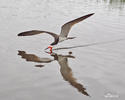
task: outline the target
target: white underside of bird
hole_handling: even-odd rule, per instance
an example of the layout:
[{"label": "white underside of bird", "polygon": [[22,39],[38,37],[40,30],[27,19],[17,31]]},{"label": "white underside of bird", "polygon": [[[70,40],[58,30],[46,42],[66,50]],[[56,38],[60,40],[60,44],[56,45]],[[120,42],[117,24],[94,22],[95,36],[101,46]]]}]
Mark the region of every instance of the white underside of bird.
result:
[{"label": "white underside of bird", "polygon": [[65,37],[59,37],[59,42],[64,42],[62,41],[67,40],[67,38]]}]

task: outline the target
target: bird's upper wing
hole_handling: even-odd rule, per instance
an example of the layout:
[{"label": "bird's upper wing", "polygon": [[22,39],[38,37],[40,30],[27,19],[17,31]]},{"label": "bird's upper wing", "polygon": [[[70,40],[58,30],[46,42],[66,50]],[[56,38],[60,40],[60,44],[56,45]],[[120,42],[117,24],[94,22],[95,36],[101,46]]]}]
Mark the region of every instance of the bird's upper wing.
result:
[{"label": "bird's upper wing", "polygon": [[60,38],[61,37],[67,37],[70,30],[73,25],[89,17],[93,15],[95,13],[91,13],[91,14],[86,15],[79,18],[73,20],[64,24],[61,28]]},{"label": "bird's upper wing", "polygon": [[32,31],[27,31],[19,33],[18,36],[30,36],[39,34],[44,33],[50,34],[50,35],[54,37],[55,41],[53,42],[57,42],[59,36],[57,34],[50,32],[46,31],[34,30],[30,30]]}]

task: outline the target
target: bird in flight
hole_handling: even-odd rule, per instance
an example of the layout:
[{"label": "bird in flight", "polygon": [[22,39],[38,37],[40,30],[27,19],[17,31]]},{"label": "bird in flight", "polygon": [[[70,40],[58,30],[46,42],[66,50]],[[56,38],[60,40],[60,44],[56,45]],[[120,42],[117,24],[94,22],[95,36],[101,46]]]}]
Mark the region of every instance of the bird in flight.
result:
[{"label": "bird in flight", "polygon": [[66,23],[61,27],[61,31],[59,35],[52,32],[45,31],[39,30],[34,30],[22,32],[17,35],[20,36],[30,36],[39,34],[44,33],[46,33],[54,37],[54,42],[51,43],[50,46],[49,45],[46,49],[50,48],[51,53],[52,51],[52,46],[58,44],[58,43],[63,41],[66,40],[70,39],[74,39],[76,37],[68,37],[69,32],[73,25],[75,25],[75,24],[80,22],[89,17],[93,15],[95,13],[90,13],[92,14],[88,14],[86,15],[73,20]]}]

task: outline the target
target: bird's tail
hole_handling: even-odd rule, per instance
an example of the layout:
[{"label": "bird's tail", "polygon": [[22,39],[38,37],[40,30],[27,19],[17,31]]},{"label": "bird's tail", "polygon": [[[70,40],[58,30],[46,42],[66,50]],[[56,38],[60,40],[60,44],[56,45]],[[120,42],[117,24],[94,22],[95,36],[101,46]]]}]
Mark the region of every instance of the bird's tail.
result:
[{"label": "bird's tail", "polygon": [[69,37],[66,39],[73,39],[77,37],[75,37]]}]

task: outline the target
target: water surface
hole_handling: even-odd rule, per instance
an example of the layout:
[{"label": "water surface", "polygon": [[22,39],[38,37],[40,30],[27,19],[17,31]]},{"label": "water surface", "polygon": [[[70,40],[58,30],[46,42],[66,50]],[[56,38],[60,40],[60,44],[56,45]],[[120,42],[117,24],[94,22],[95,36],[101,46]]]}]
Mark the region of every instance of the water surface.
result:
[{"label": "water surface", "polygon": [[[36,99],[49,100],[70,100],[68,99],[77,100],[75,99],[84,100],[104,100],[108,99],[119,100],[125,100],[125,77],[124,79],[125,65],[125,46],[125,0],[61,0],[63,1],[55,0],[10,0],[1,0],[0,3],[0,33],[1,31],[0,38],[0,61],[1,65],[0,70],[0,100],[32,100]],[[59,34],[61,25],[71,20],[90,13],[95,13],[93,16],[78,24],[74,26],[70,32],[69,36],[76,36],[75,40],[68,40],[61,43],[53,48],[64,48],[62,49],[54,50],[54,54],[48,54],[43,50],[54,40],[50,36],[46,34],[29,37],[17,37],[18,33],[29,30],[36,29],[51,31]]]}]

